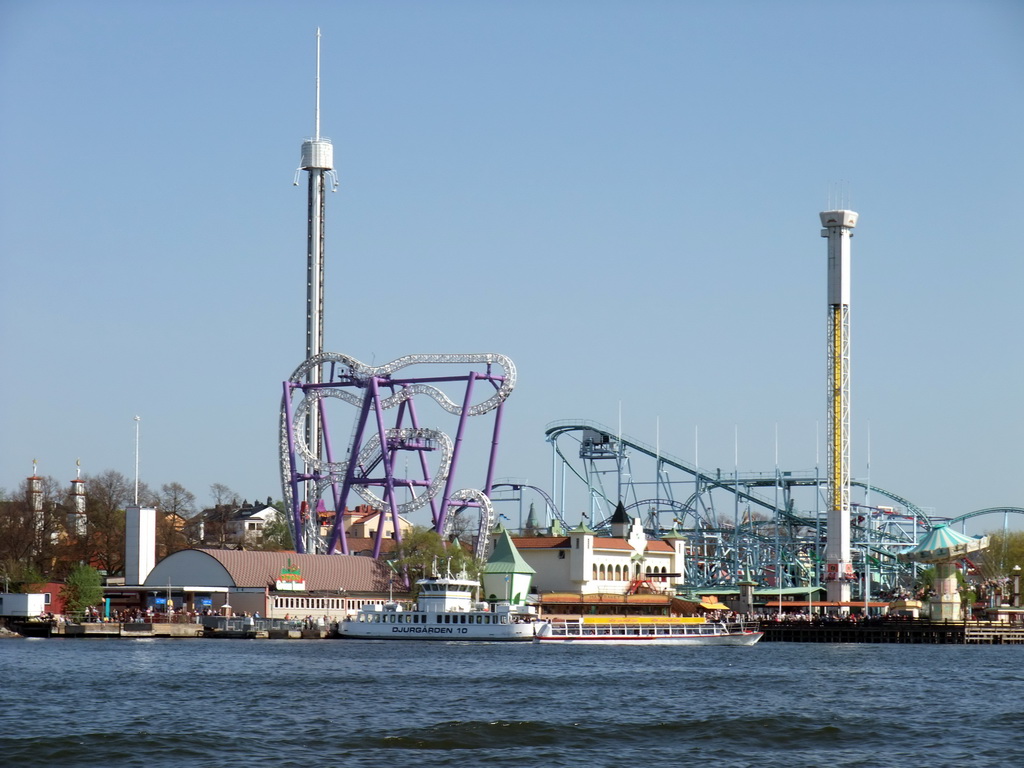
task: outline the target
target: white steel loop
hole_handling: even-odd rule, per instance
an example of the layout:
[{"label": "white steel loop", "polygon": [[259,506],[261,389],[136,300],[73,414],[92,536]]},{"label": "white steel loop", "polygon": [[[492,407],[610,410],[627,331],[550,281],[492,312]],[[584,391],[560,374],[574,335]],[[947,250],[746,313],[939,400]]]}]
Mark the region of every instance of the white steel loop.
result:
[{"label": "white steel loop", "polygon": [[[341,372],[336,372],[335,377],[349,377],[356,382],[366,382],[373,378],[387,377],[402,369],[415,365],[434,364],[478,364],[499,365],[504,371],[503,379],[498,388],[491,397],[469,407],[468,414],[472,416],[484,414],[494,409],[506,399],[514,388],[516,381],[516,369],[511,359],[498,353],[440,354],[421,354],[404,356],[380,366],[370,366],[350,356],[339,353],[323,353],[307,360],[296,369],[289,380],[296,384],[302,383],[310,369],[330,362],[342,368]],[[461,415],[464,407],[455,403],[436,387],[426,384],[414,384],[380,401],[383,408],[391,408],[407,400],[415,394],[423,394],[432,398],[445,410],[455,415]],[[362,403],[359,397],[352,396],[341,398],[356,405]],[[332,382],[323,382],[329,386]]]},{"label": "white steel loop", "polygon": [[361,400],[351,393],[332,388],[311,390],[305,393],[298,403],[293,413],[292,426],[293,432],[297,439],[294,442],[296,452],[313,472],[330,474],[336,476],[343,475],[348,465],[348,461],[331,462],[315,457],[310,448],[308,436],[306,432],[307,414],[312,413],[315,418],[319,418],[318,407],[321,398],[338,398],[357,406],[361,406]]},{"label": "white steel loop", "polygon": [[477,560],[482,563],[486,557],[490,531],[494,528],[496,521],[496,515],[489,497],[481,491],[476,489],[460,489],[451,495],[442,535],[446,539],[450,537],[455,517],[454,511],[459,502],[475,501],[479,503],[480,512],[478,529],[474,544],[474,553]]},{"label": "white steel loop", "polygon": [[[440,451],[439,465],[429,487],[418,489],[417,496],[396,506],[398,514],[407,515],[423,507],[438,494],[448,478],[453,449],[453,443],[448,435],[438,430],[423,428],[386,429],[386,439],[404,442],[426,439],[435,441]],[[375,434],[364,445],[357,458],[357,466],[360,470],[381,458],[381,453],[379,436]],[[362,484],[353,484],[353,490],[373,508],[382,511],[389,509],[389,503]]]}]

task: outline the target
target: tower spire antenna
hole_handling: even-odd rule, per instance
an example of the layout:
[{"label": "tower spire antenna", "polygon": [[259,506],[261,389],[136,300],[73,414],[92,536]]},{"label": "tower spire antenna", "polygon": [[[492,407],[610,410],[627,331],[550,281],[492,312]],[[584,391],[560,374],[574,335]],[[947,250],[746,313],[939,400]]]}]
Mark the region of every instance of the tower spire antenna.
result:
[{"label": "tower spire antenna", "polygon": [[316,64],[315,87],[315,130],[314,139],[319,141],[320,137],[320,44],[321,32],[318,26],[316,34]]}]

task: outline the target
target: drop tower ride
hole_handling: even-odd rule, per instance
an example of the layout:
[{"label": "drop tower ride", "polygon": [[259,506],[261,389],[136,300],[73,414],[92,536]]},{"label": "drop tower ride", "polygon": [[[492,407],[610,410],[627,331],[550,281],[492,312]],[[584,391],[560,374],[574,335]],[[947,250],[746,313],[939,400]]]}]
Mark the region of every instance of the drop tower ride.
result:
[{"label": "drop tower ride", "polygon": [[854,577],[851,556],[850,397],[850,243],[859,214],[849,210],[833,210],[820,213],[821,236],[828,239],[828,340],[827,359],[828,375],[827,451],[828,499],[826,558],[826,575],[827,599],[831,602],[850,603],[851,583]]},{"label": "drop tower ride", "polygon": [[[324,264],[324,235],[326,179],[330,175],[335,188],[337,183],[333,168],[333,146],[330,139],[320,136],[320,28],[316,33],[315,123],[314,136],[303,141],[301,148],[300,170],[308,172],[307,247],[307,295],[305,360],[323,354]],[[307,416],[306,433],[311,452],[317,460],[323,456],[323,438],[317,413],[312,412]],[[310,366],[305,383],[313,385],[321,383],[321,366]],[[309,509],[307,526],[310,530],[315,523],[315,511]],[[309,529],[304,537],[310,544],[316,538]],[[311,551],[304,548],[298,551]]]}]

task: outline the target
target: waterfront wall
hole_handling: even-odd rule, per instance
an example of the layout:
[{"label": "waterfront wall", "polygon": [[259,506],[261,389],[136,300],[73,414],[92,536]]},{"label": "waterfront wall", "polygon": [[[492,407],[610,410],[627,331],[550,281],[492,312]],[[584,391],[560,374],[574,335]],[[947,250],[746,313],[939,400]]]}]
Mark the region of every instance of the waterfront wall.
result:
[{"label": "waterfront wall", "polygon": [[761,627],[764,632],[763,642],[869,643],[930,644],[1024,644],[1024,625],[1001,622],[933,622],[925,620],[883,619],[859,621],[832,620],[828,621],[763,621]]}]

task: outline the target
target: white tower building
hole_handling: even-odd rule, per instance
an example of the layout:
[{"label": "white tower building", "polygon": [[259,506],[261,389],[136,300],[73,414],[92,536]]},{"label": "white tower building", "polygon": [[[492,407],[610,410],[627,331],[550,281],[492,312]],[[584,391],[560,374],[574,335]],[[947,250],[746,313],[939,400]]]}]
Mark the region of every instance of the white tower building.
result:
[{"label": "white tower building", "polygon": [[859,214],[849,210],[834,210],[820,213],[821,236],[828,239],[828,348],[827,352],[828,380],[827,450],[828,500],[826,556],[826,587],[828,601],[850,602],[853,571],[851,556],[850,485],[850,243]]},{"label": "white tower building", "polygon": [[72,480],[70,493],[71,501],[71,509],[68,513],[67,518],[68,530],[81,539],[87,534],[86,497],[85,483],[80,476],[80,462],[76,462],[76,478]]}]

